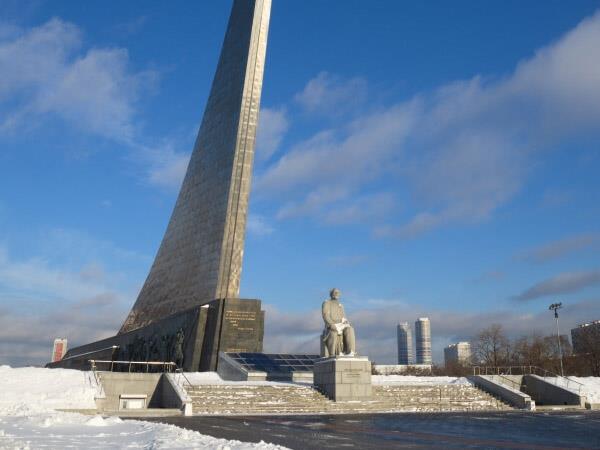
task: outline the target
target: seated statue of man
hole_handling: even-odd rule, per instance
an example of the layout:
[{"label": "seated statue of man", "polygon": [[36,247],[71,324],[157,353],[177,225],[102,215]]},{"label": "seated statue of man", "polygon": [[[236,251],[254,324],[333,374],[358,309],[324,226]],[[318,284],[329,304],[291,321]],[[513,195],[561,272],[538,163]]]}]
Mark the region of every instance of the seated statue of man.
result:
[{"label": "seated statue of man", "polygon": [[346,319],[344,309],[342,305],[339,301],[340,293],[338,289],[335,288],[330,291],[330,298],[322,303],[322,314],[325,325],[325,329],[322,336],[321,357],[327,357],[340,355],[355,356],[355,338],[354,331],[348,320]]}]

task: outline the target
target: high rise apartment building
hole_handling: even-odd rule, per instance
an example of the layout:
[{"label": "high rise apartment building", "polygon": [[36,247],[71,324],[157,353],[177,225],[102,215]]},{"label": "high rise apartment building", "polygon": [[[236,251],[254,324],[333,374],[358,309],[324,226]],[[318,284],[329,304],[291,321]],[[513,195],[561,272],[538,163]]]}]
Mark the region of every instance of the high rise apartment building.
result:
[{"label": "high rise apartment building", "polygon": [[412,339],[412,331],[409,322],[404,322],[397,325],[397,338],[398,360],[398,364],[403,365],[408,365],[414,363],[414,357]]},{"label": "high rise apartment building", "polygon": [[448,345],[444,350],[444,354],[445,366],[447,367],[458,364],[466,366],[471,364],[471,346],[469,342],[457,342],[459,343]]},{"label": "high rise apartment building", "polygon": [[429,318],[420,318],[415,322],[416,358],[416,364],[425,364],[430,365],[432,364],[431,341],[431,330]]}]

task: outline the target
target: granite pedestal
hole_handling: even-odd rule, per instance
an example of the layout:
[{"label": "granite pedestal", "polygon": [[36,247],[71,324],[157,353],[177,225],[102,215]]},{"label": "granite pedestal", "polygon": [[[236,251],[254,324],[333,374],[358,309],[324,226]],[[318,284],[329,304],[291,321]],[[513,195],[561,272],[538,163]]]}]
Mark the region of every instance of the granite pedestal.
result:
[{"label": "granite pedestal", "polygon": [[372,394],[371,371],[371,362],[365,357],[358,357],[338,356],[332,357],[324,358],[316,362],[314,366],[314,386],[321,392],[332,400],[337,401],[359,401],[370,400]]}]

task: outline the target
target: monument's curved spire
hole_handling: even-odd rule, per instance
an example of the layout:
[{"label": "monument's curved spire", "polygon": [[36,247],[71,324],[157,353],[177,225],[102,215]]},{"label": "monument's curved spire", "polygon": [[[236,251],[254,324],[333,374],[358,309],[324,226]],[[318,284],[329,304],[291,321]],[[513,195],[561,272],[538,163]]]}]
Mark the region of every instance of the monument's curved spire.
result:
[{"label": "monument's curved spire", "polygon": [[120,330],[120,334],[142,327],[165,317],[215,299],[238,297],[245,235],[245,229],[266,50],[271,4],[271,0],[234,0],[218,65],[199,132],[180,192],[166,232],[148,276],[132,309]]}]

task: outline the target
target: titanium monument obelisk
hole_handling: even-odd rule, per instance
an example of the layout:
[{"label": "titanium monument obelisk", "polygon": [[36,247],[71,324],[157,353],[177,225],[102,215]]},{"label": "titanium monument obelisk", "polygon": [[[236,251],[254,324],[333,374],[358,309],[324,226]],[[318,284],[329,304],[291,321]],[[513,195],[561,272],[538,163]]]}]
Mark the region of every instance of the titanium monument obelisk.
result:
[{"label": "titanium monument obelisk", "polygon": [[144,326],[166,316],[218,298],[238,298],[244,242],[245,229],[265,59],[271,0],[235,0],[216,73],[199,132],[183,184],[168,227],[153,265],[136,302],[119,333],[123,333]]},{"label": "titanium monument obelisk", "polygon": [[63,361],[48,366],[84,367],[90,358],[135,361],[173,361],[189,370],[215,370],[218,351],[261,351],[265,317],[259,300],[243,300],[238,298],[244,245],[244,240],[270,15],[271,0],[234,0],[218,64],[200,128],[183,183],[165,234],[148,276],[131,311],[116,336],[69,350]]}]

